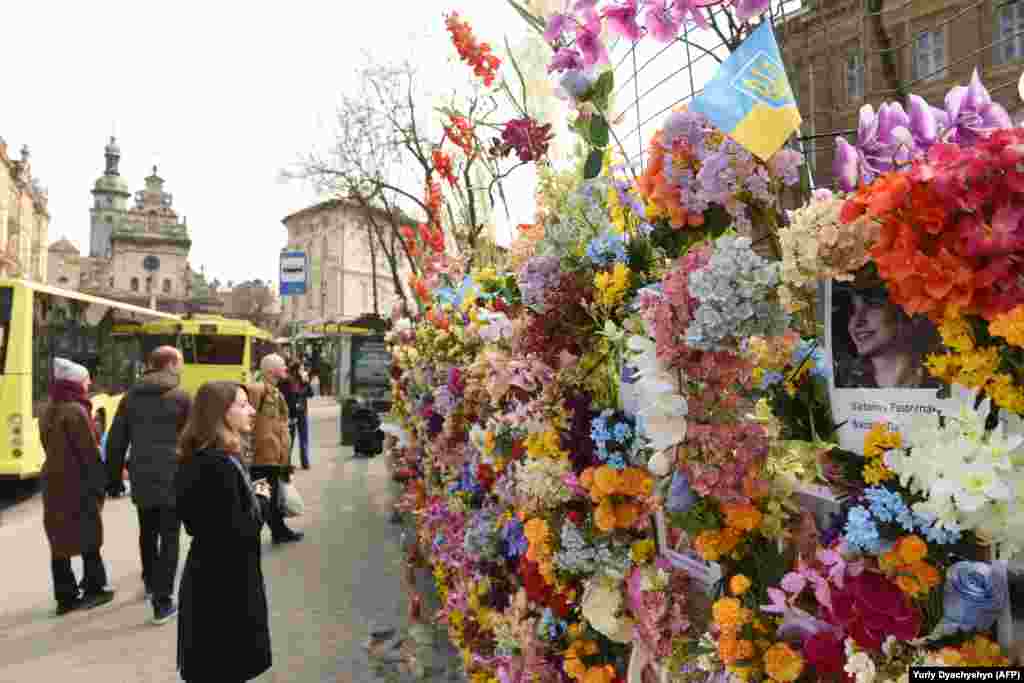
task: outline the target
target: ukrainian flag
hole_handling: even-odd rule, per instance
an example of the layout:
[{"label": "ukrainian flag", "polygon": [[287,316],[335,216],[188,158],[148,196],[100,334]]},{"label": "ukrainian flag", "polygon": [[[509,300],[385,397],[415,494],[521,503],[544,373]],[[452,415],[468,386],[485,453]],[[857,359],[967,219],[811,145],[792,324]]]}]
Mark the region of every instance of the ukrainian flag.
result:
[{"label": "ukrainian flag", "polygon": [[763,22],[720,66],[717,73],[690,105],[690,109],[704,114],[710,122],[760,159],[766,160],[781,148],[793,132],[799,129],[802,122],[771,26],[768,22]]}]

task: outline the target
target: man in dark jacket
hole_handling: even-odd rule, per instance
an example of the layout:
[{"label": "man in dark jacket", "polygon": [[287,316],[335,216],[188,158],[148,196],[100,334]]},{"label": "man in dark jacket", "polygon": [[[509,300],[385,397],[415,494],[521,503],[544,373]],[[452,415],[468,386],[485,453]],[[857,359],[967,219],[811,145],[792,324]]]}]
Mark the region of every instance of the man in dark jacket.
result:
[{"label": "man in dark jacket", "polygon": [[179,553],[180,522],[175,509],[175,476],[177,469],[178,439],[189,416],[191,397],[179,387],[183,358],[175,347],[164,346],[153,350],[148,359],[149,368],[140,381],[122,398],[111,427],[107,442],[108,493],[113,496],[124,494],[121,472],[129,446],[131,450],[128,468],[132,499],[137,508],[140,528],[140,547],[145,596],[152,599],[155,623],[165,623],[176,614],[173,593]]}]

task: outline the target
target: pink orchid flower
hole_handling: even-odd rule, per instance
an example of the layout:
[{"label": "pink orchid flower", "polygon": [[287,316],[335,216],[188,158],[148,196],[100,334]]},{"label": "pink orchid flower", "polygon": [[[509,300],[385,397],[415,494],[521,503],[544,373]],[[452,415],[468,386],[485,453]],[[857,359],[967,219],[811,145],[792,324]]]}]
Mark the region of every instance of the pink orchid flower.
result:
[{"label": "pink orchid flower", "polygon": [[610,31],[616,33],[629,40],[636,41],[642,37],[642,29],[637,22],[638,8],[638,0],[626,0],[621,4],[613,5],[604,9],[603,15],[607,22]]},{"label": "pink orchid flower", "polygon": [[781,614],[786,613],[789,608],[786,593],[775,587],[766,589],[768,596],[771,601],[770,605],[764,605],[760,606],[761,611],[768,613]]},{"label": "pink orchid flower", "polygon": [[786,574],[780,583],[781,588],[795,597],[800,595],[806,587],[813,586],[814,595],[818,603],[832,611],[831,590],[826,578],[806,565],[802,560],[798,560],[797,570]]}]

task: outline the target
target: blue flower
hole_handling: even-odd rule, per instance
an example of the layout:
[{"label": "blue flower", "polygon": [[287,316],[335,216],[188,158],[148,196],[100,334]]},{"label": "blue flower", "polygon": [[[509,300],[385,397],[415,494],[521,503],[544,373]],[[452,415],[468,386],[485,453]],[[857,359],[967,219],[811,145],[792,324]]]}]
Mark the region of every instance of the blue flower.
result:
[{"label": "blue flower", "polygon": [[611,231],[607,231],[593,239],[588,246],[586,252],[588,258],[595,266],[607,266],[617,262],[626,262],[626,253],[624,236]]},{"label": "blue flower", "polygon": [[625,444],[632,436],[632,431],[629,424],[622,422],[618,422],[613,429],[614,439],[620,443]]},{"label": "blue flower", "polygon": [[881,550],[881,542],[878,529],[868,510],[861,506],[855,506],[848,512],[846,525],[844,529],[846,542],[851,548],[876,556]]},{"label": "blue flower", "polygon": [[672,512],[680,513],[685,512],[693,506],[696,502],[696,497],[691,488],[687,476],[678,470],[674,472],[671,482],[668,499],[665,505],[666,509]]},{"label": "blue flower", "polygon": [[528,541],[525,536],[522,524],[518,518],[513,518],[504,525],[502,529],[501,536],[505,544],[506,554],[511,560],[522,556],[528,551]]},{"label": "blue flower", "polygon": [[941,626],[945,631],[960,630],[972,631],[989,629],[998,618],[1009,597],[1006,573],[998,571],[992,565],[981,562],[960,561],[950,567],[947,573],[943,603],[943,618]]}]

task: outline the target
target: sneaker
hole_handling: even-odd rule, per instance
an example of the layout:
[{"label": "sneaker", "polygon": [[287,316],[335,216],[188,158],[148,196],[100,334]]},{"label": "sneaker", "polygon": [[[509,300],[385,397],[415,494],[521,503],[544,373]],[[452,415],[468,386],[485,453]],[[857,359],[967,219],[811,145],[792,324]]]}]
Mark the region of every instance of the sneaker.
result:
[{"label": "sneaker", "polygon": [[178,609],[174,602],[170,601],[169,603],[162,605],[154,606],[154,616],[151,622],[156,625],[160,625],[166,623],[172,619],[177,615]]},{"label": "sneaker", "polygon": [[81,600],[81,609],[89,609],[109,603],[114,599],[115,591],[107,589],[101,590],[84,594]]}]

